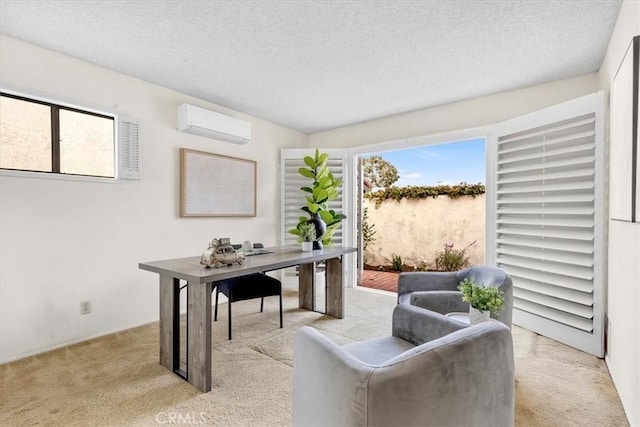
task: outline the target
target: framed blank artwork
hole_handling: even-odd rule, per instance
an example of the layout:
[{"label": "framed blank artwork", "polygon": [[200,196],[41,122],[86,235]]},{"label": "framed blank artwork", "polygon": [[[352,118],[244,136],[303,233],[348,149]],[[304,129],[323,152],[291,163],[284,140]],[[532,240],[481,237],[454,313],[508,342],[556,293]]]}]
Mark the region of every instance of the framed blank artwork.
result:
[{"label": "framed blank artwork", "polygon": [[180,153],[180,217],[256,217],[256,165],[255,161],[181,148]]},{"label": "framed blank artwork", "polygon": [[632,40],[614,77],[611,89],[611,96],[610,123],[611,127],[610,152],[610,219],[634,222],[640,222],[640,148],[638,142],[640,131],[638,103],[640,87],[639,76],[640,46],[640,36],[636,36]]}]

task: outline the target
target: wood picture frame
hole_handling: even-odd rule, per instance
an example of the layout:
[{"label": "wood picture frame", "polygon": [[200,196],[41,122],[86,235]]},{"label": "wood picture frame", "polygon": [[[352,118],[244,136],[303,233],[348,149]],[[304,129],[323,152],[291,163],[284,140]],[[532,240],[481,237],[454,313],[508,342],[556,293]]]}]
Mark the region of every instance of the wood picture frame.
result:
[{"label": "wood picture frame", "polygon": [[640,80],[640,36],[635,36],[628,47],[612,82],[610,110],[610,125],[611,129],[610,140],[610,219],[631,222],[640,222],[640,148],[638,140],[640,132],[639,110]]},{"label": "wood picture frame", "polygon": [[256,183],[257,165],[256,161],[182,148],[180,152],[180,217],[256,217]]}]

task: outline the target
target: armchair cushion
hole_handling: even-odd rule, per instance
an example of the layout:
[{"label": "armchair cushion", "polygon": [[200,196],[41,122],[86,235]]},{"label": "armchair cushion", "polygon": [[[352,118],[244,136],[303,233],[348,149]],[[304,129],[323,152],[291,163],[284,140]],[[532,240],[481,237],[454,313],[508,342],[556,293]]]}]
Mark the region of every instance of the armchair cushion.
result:
[{"label": "armchair cushion", "polygon": [[348,344],[342,347],[344,351],[363,362],[374,365],[380,364],[397,356],[414,347],[439,338],[466,327],[467,325],[434,312],[428,311],[409,305],[405,305],[394,310],[392,324],[392,336],[375,338],[370,340]]},{"label": "armchair cushion", "polygon": [[426,310],[412,306],[403,305],[396,307],[393,313],[392,326],[392,335],[416,345],[420,345],[443,337],[451,333],[469,326],[465,324],[435,312]]},{"label": "armchair cushion", "polygon": [[360,342],[357,342],[345,345],[342,348],[347,354],[364,363],[372,365],[378,365],[399,355],[416,346],[412,343],[392,336],[386,336]]}]

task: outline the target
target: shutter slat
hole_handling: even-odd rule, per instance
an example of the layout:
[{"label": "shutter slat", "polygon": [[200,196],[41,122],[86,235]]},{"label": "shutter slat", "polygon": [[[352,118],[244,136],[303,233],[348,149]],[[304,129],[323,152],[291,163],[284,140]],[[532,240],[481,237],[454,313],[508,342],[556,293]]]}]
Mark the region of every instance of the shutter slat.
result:
[{"label": "shutter slat", "polygon": [[576,253],[593,254],[593,245],[589,242],[572,242],[564,240],[555,241],[548,239],[530,239],[523,237],[515,237],[503,236],[496,240],[498,245],[522,247],[540,248],[562,250],[569,250]]},{"label": "shutter slat", "polygon": [[497,230],[498,238],[502,235],[528,236],[537,237],[574,240],[587,242],[591,242],[595,236],[591,230],[580,231],[561,229],[539,229],[517,228],[513,228],[501,228]]},{"label": "shutter slat", "polygon": [[548,173],[544,175],[544,178],[537,174],[533,175],[521,176],[513,178],[501,179],[500,182],[503,186],[505,184],[518,183],[540,181],[544,179],[545,181],[567,178],[586,177],[593,176],[595,172],[593,168],[586,168],[588,169],[573,170],[564,172]]},{"label": "shutter slat", "polygon": [[562,288],[578,291],[585,293],[592,293],[594,288],[592,283],[590,281],[573,277],[561,276],[547,272],[533,269],[514,267],[509,268],[509,273],[512,277],[516,286],[520,279],[523,279],[538,283],[551,285]]},{"label": "shutter slat", "polygon": [[592,138],[596,133],[592,130],[591,131],[581,132],[569,135],[569,136],[558,137],[549,139],[543,139],[535,141],[536,142],[523,143],[522,140],[511,142],[521,142],[518,144],[512,144],[514,148],[502,148],[505,146],[505,142],[501,140],[501,145],[500,154],[502,155],[526,151],[539,148],[548,149],[552,144],[556,144],[579,140],[588,138]]},{"label": "shutter slat", "polygon": [[585,228],[592,228],[594,224],[593,218],[583,218],[577,217],[561,218],[557,218],[541,215],[530,218],[525,218],[514,215],[508,215],[501,211],[503,218],[496,221],[499,224],[528,225],[543,226],[550,227],[548,226]]},{"label": "shutter slat", "polygon": [[514,299],[514,310],[517,309],[552,320],[559,323],[587,332],[593,332],[593,323],[592,319],[586,319],[558,310],[549,307],[524,300]]},{"label": "shutter slat", "polygon": [[593,151],[595,146],[593,142],[586,144],[582,144],[575,146],[567,147],[546,151],[511,157],[498,160],[498,166],[503,165],[520,162],[527,160],[537,160],[547,158],[554,156],[564,155],[576,153],[584,151]]},{"label": "shutter slat", "polygon": [[583,292],[575,290],[530,280],[523,278],[518,278],[518,288],[516,291],[524,290],[539,294],[547,295],[559,299],[570,301],[574,301],[584,306],[592,307],[594,302],[593,293],[591,292]]},{"label": "shutter slat", "polygon": [[575,194],[559,195],[545,196],[513,197],[508,197],[502,196],[497,202],[500,206],[500,204],[543,203],[559,203],[563,204],[574,203],[579,203],[594,202],[594,195],[590,193],[585,193],[583,194]]},{"label": "shutter slat", "polygon": [[533,207],[529,206],[525,207],[505,207],[500,210],[501,214],[512,214],[516,215],[533,214],[560,215],[569,215],[577,217],[584,215],[592,217],[594,212],[593,206],[574,206],[566,207],[553,205],[555,206],[547,206]]},{"label": "shutter slat", "polygon": [[585,305],[563,299],[552,297],[552,296],[530,291],[526,289],[514,289],[514,298],[521,301],[523,300],[548,307],[579,317],[586,319],[593,319],[593,308],[589,305]]},{"label": "shutter slat", "polygon": [[511,142],[521,141],[525,136],[528,138],[545,135],[550,132],[555,132],[562,131],[586,125],[596,122],[594,117],[587,118],[557,125],[553,125],[544,127],[539,130],[528,132],[514,136],[500,137],[500,144],[507,144]]},{"label": "shutter slat", "polygon": [[503,255],[497,255],[497,262],[502,265],[539,270],[558,275],[570,277],[574,277],[585,280],[593,280],[593,273],[592,268],[552,262],[539,261],[528,258]]},{"label": "shutter slat", "polygon": [[563,253],[559,251],[547,250],[535,248],[525,248],[527,249],[505,246],[507,247],[499,247],[496,252],[499,254],[530,258],[536,260],[553,262],[573,265],[583,267],[592,267],[594,262],[593,257],[589,254],[577,254],[570,252]]},{"label": "shutter slat", "polygon": [[595,156],[591,155],[587,155],[583,156],[578,156],[567,159],[552,161],[547,161],[543,163],[535,163],[519,165],[512,165],[508,167],[499,168],[498,176],[511,173],[526,172],[541,170],[547,170],[553,168],[565,168],[578,165],[591,165],[595,160]]},{"label": "shutter slat", "polygon": [[523,185],[517,186],[513,186],[508,188],[498,189],[497,193],[498,195],[507,194],[515,194],[537,192],[565,191],[572,190],[586,190],[594,188],[594,181],[587,181],[571,182],[556,184],[547,184],[532,186]]}]

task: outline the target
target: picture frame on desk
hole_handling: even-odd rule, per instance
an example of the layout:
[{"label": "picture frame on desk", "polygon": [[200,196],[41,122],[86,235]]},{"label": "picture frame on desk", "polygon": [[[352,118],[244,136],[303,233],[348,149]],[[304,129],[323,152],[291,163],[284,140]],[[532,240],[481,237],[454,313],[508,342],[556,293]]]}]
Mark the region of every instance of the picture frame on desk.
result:
[{"label": "picture frame on desk", "polygon": [[180,152],[180,217],[256,217],[256,181],[257,165],[256,161],[182,148]]},{"label": "picture frame on desk", "polygon": [[612,220],[632,222],[640,222],[640,148],[638,140],[640,133],[639,108],[640,86],[640,36],[635,36],[630,43],[612,82],[610,105],[610,124],[611,128],[610,139],[610,216]]}]

